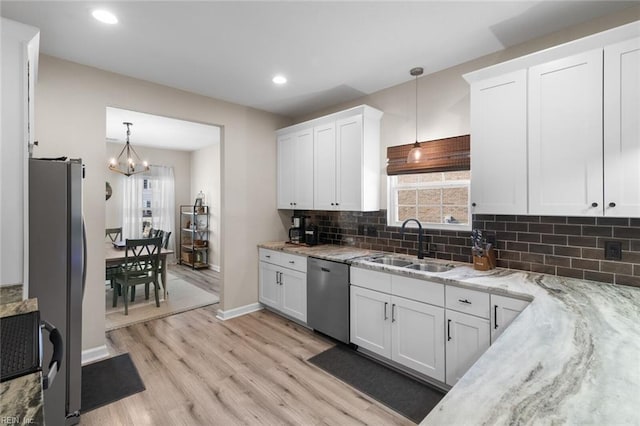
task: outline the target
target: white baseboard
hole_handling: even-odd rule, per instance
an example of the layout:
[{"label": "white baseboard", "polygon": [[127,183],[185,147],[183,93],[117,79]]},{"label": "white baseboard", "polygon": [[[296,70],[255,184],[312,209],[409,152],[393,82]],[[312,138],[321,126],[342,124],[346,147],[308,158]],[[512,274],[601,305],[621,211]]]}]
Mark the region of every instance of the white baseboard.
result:
[{"label": "white baseboard", "polygon": [[218,310],[217,314],[217,318],[224,321],[226,320],[244,315],[264,309],[260,303],[251,304],[232,309],[224,311]]},{"label": "white baseboard", "polygon": [[210,264],[209,267],[209,269],[214,270],[212,271],[220,272],[220,270],[221,270],[219,265],[214,265]]},{"label": "white baseboard", "polygon": [[88,364],[98,360],[106,358],[110,355],[106,345],[100,346],[85,350],[82,351],[81,360],[82,365]]}]

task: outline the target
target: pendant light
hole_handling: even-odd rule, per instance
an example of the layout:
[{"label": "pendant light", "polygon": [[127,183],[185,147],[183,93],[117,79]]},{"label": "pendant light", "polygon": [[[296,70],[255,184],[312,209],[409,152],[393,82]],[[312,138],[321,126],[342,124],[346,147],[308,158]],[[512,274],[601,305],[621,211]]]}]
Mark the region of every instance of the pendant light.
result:
[{"label": "pendant light", "polygon": [[409,152],[407,156],[407,163],[419,163],[425,160],[426,158],[425,154],[418,141],[418,80],[418,76],[422,75],[424,71],[422,67],[415,67],[410,70],[410,74],[415,77],[415,85],[416,97],[415,95],[416,106],[415,110],[416,114],[415,127],[416,125],[416,138],[413,147]]},{"label": "pendant light", "polygon": [[[130,143],[130,126],[132,126],[132,122],[122,122],[127,127],[126,136],[126,143],[117,158],[113,158],[111,159],[108,167],[111,171],[123,174],[128,177],[134,174],[145,172],[149,170],[149,167],[146,161],[142,162]],[[136,165],[141,165],[141,167],[139,166],[136,170]]]}]

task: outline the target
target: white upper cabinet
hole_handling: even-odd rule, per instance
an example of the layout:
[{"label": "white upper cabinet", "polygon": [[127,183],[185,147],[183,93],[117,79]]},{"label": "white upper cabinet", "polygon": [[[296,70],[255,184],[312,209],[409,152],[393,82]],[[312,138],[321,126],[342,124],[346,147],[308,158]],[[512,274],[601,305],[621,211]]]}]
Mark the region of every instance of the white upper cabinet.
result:
[{"label": "white upper cabinet", "polygon": [[335,122],[330,122],[314,128],[314,209],[327,210],[335,209],[336,195],[336,143]]},{"label": "white upper cabinet", "polygon": [[601,48],[529,68],[529,214],[595,216],[602,215],[603,174],[602,153],[602,94],[603,76],[602,65],[603,57]]},{"label": "white upper cabinet", "polygon": [[467,74],[465,78],[471,85],[472,208],[474,213],[636,217],[640,215],[640,87],[640,21],[639,21]]},{"label": "white upper cabinet", "polygon": [[640,217],[640,39],[637,38],[605,47],[604,52],[604,201],[605,216]]},{"label": "white upper cabinet", "polygon": [[473,213],[527,214],[527,70],[519,70],[505,75],[476,82],[471,85],[471,167],[472,171],[471,190],[471,200]]},{"label": "white upper cabinet", "polygon": [[277,186],[277,206],[281,209],[313,209],[313,134],[312,129],[309,129],[279,136],[277,142],[278,162],[277,177],[278,181]]},{"label": "white upper cabinet", "polygon": [[[279,157],[278,176],[278,209],[346,210],[351,211],[379,211],[380,185],[380,121],[382,112],[368,106],[363,105],[283,129],[278,130]],[[311,201],[305,199],[304,206],[299,201],[291,200],[287,194],[293,190],[286,181],[291,178],[292,172],[281,165],[294,160],[281,158],[280,151],[281,142],[300,132],[310,135],[312,148],[311,166],[305,156],[304,166],[297,171],[305,177],[299,176],[295,179],[312,185],[312,190],[307,193],[312,196]]]}]

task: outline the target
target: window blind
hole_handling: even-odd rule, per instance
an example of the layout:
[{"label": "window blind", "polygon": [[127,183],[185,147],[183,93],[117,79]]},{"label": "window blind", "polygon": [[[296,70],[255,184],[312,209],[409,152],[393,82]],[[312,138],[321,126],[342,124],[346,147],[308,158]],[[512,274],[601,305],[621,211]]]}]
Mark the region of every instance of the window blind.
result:
[{"label": "window blind", "polygon": [[413,148],[414,144],[387,147],[387,175],[394,175],[466,170],[470,170],[470,134],[452,137],[422,142],[419,143],[427,158],[419,163],[410,164],[406,162],[409,151]]}]

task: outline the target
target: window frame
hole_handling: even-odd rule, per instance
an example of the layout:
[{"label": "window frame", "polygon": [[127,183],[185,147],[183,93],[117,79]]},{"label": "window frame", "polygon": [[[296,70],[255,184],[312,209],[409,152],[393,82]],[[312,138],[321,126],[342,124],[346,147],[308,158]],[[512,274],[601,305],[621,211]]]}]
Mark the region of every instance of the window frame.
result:
[{"label": "window frame", "polygon": [[[468,224],[452,223],[435,223],[419,221],[424,229],[458,231],[472,231],[472,218],[470,196],[471,198],[471,178],[467,179],[451,181],[420,182],[398,185],[397,183],[399,175],[391,175],[387,177],[387,225],[400,227],[403,222],[398,220],[398,189],[418,189],[463,187],[467,187],[467,200]],[[417,229],[417,225],[413,221],[406,225]],[[441,208],[444,205],[440,204]]]}]

